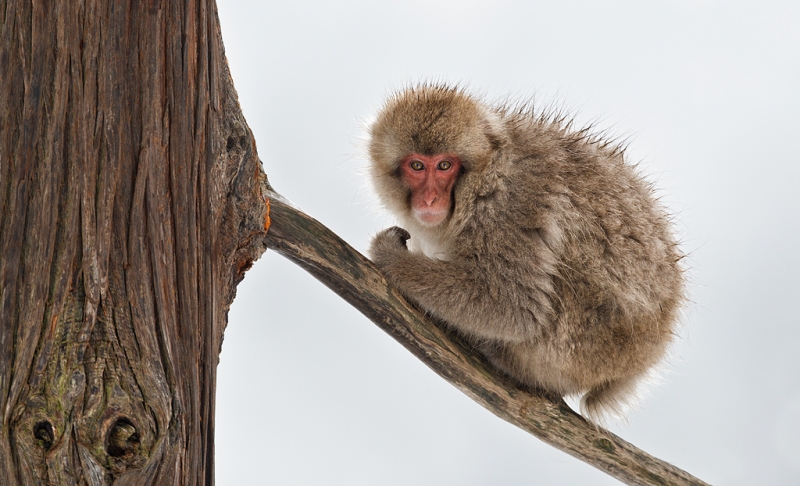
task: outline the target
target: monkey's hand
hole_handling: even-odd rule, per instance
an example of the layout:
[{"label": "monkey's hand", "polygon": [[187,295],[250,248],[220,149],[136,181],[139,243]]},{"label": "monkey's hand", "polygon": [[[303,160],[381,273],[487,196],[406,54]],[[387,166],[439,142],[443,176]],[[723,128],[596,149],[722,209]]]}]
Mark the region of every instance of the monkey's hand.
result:
[{"label": "monkey's hand", "polygon": [[370,249],[370,255],[373,261],[380,269],[384,271],[402,254],[407,253],[406,241],[410,238],[410,234],[404,229],[395,226],[387,229],[379,233],[373,238]]}]

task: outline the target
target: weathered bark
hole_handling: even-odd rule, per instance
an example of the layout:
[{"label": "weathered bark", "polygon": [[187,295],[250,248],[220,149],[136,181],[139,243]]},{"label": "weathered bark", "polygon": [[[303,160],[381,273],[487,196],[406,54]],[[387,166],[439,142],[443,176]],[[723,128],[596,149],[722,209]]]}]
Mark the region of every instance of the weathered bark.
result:
[{"label": "weathered bark", "polygon": [[268,215],[263,197],[263,177],[251,134],[241,114],[224,57],[214,0],[152,1],[0,0],[0,484],[5,486],[41,484],[177,484],[188,485],[213,484],[215,375],[228,308],[244,271],[263,250]]},{"label": "weathered bark", "polygon": [[501,418],[527,431],[547,443],[591,465],[628,484],[652,486],[679,485],[706,485],[703,481],[672,465],[650,455],[611,433],[593,425],[571,410],[561,398],[543,396],[520,389],[507,379],[492,370],[491,366],[469,346],[434,325],[404,300],[387,282],[372,263],[314,219],[285,203],[277,193],[270,192],[272,225],[266,238],[270,247],[296,263],[329,287],[393,337],[433,370],[478,403]]}]

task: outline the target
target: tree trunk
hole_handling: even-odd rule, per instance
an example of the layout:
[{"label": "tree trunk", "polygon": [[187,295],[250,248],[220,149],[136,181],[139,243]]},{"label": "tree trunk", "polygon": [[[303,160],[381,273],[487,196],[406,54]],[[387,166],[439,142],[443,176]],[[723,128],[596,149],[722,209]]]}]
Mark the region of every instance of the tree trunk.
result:
[{"label": "tree trunk", "polygon": [[7,486],[38,484],[155,484],[186,485],[213,484],[215,378],[219,352],[230,303],[243,273],[262,252],[269,222],[262,173],[251,134],[241,114],[224,57],[214,0],[189,1],[0,0],[0,484]]}]

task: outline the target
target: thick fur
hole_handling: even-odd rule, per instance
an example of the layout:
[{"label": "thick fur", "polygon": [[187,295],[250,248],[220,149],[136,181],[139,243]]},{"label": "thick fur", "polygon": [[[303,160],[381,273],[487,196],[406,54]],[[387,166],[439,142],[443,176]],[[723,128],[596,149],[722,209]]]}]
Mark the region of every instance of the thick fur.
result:
[{"label": "thick fur", "polygon": [[[630,402],[637,384],[662,357],[673,335],[679,309],[684,299],[684,279],[679,262],[681,255],[669,228],[669,218],[656,202],[650,187],[625,160],[621,149],[526,108],[491,107],[460,89],[441,85],[420,85],[401,92],[390,98],[370,129],[371,176],[379,196],[410,234],[410,251],[405,247],[406,233],[396,228],[379,233],[372,242],[371,256],[393,285],[422,308],[467,338],[498,368],[523,385],[562,395],[583,394],[582,411],[594,421]],[[463,171],[453,191],[452,216],[434,228],[424,226],[411,215],[409,190],[400,177],[398,162],[409,153],[456,153],[463,159]]]}]

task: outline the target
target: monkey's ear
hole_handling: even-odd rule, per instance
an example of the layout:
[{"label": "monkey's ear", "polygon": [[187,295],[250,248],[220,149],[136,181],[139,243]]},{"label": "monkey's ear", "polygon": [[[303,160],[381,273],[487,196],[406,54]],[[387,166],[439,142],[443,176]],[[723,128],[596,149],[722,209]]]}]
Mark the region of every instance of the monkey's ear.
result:
[{"label": "monkey's ear", "polygon": [[502,126],[502,121],[499,115],[495,112],[485,107],[483,107],[482,129],[492,152],[502,149],[508,142],[504,136],[505,132]]}]

